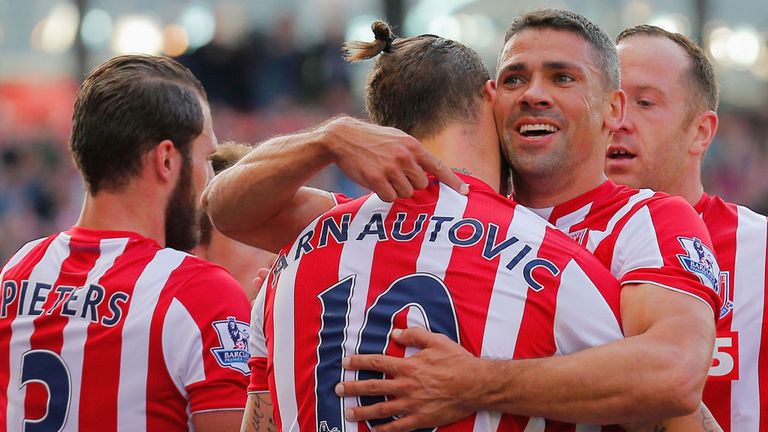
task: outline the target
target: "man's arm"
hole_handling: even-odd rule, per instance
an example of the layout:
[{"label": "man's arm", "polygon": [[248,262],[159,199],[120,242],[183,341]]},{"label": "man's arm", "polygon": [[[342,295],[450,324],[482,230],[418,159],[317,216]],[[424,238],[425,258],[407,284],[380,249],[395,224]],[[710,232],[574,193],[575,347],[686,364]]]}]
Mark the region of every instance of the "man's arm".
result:
[{"label": "man's arm", "polygon": [[249,393],[245,413],[242,419],[241,432],[276,432],[276,426],[273,411],[273,406],[270,394],[266,393]]},{"label": "man's arm", "polygon": [[200,412],[192,415],[192,422],[196,431],[201,432],[214,432],[233,431],[238,430],[243,418],[243,409],[238,410],[221,410]]},{"label": "man's arm", "polygon": [[712,352],[714,333],[714,320],[711,308],[696,298],[647,284],[624,286],[621,299],[625,339],[565,356],[526,360],[497,360],[479,359],[443,336],[416,329],[405,330],[395,338],[396,342],[424,349],[411,357],[403,359],[378,355],[354,356],[344,361],[349,369],[382,371],[394,379],[345,382],[336,389],[340,395],[392,395],[398,398],[372,406],[353,408],[351,412],[354,420],[406,415],[391,423],[376,428],[381,432],[401,431],[446,424],[479,410],[494,410],[515,414],[550,418],[568,422],[599,424],[624,423],[688,415],[698,407]]},{"label": "man's arm", "polygon": [[216,176],[203,195],[203,203],[215,227],[228,236],[240,241],[275,253],[295,238],[308,223],[334,205],[333,196],[326,192],[302,186],[323,168],[334,162],[356,183],[375,192],[385,201],[411,196],[414,189],[424,189],[427,185],[426,171],[435,175],[439,180],[458,190],[466,186],[444,163],[428,153],[416,139],[396,129],[374,125],[347,117],[339,117],[315,129],[297,134],[274,138],[260,145],[236,165]]}]

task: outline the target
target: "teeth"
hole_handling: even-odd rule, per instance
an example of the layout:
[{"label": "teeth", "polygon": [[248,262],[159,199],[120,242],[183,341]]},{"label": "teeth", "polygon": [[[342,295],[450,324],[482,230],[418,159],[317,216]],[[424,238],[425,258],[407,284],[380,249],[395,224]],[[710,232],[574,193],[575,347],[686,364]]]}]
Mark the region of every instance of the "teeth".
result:
[{"label": "teeth", "polygon": [[614,150],[612,153],[613,156],[623,156],[628,154],[628,152],[624,150]]},{"label": "teeth", "polygon": [[537,132],[541,131],[548,132],[557,132],[558,128],[552,125],[548,124],[525,124],[520,127],[520,133],[524,133],[536,131]]}]

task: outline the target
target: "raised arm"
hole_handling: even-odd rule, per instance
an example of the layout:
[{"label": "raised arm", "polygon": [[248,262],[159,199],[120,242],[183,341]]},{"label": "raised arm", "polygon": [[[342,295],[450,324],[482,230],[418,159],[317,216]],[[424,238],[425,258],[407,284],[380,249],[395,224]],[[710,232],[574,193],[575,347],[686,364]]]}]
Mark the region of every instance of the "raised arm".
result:
[{"label": "raised arm", "polygon": [[376,428],[382,432],[401,431],[449,423],[476,411],[485,409],[530,416],[550,418],[568,422],[598,424],[623,423],[688,415],[698,407],[712,352],[714,324],[711,308],[696,298],[650,285],[626,285],[622,291],[622,318],[628,338],[566,356],[526,360],[496,360],[478,359],[443,336],[416,329],[408,329],[395,339],[402,344],[424,348],[419,353],[405,359],[375,355],[351,357],[347,364],[350,369],[363,369],[383,371],[394,379],[346,382],[338,387],[338,393],[345,396],[388,394],[398,398],[377,405],[351,409],[354,420],[404,415],[396,421]]},{"label": "raised arm", "polygon": [[256,148],[236,165],[216,176],[203,194],[203,203],[214,225],[227,236],[263,249],[275,252],[294,239],[307,224],[336,203],[331,193],[302,186],[325,166],[336,163],[351,180],[376,193],[385,201],[391,201],[398,197],[410,197],[413,191],[428,186],[425,171],[459,191],[464,183],[442,162],[427,152],[416,139],[394,128],[378,126],[348,117],[339,117],[309,131],[270,139]]}]

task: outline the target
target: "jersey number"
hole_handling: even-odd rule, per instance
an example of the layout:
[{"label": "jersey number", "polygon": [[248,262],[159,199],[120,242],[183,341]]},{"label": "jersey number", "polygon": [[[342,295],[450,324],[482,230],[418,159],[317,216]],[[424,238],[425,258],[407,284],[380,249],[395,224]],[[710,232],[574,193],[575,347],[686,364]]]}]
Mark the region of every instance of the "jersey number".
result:
[{"label": "jersey number", "polygon": [[718,332],[714,347],[712,364],[709,370],[709,378],[715,380],[739,380],[738,350],[738,333],[734,332]]},{"label": "jersey number", "polygon": [[33,382],[42,383],[46,388],[49,396],[46,414],[42,418],[34,420],[23,419],[23,432],[29,432],[58,431],[62,430],[67,418],[71,393],[69,370],[63,360],[57,353],[47,350],[30,350],[23,354],[21,362],[21,376],[20,389]]},{"label": "jersey number", "polygon": [[[342,358],[350,353],[345,350],[345,345],[350,335],[360,335],[354,352],[361,354],[382,354],[386,352],[395,316],[409,307],[417,308],[421,313],[428,330],[446,335],[455,342],[459,342],[456,314],[450,294],[443,281],[431,274],[417,273],[397,279],[378,297],[363,318],[350,323],[351,301],[355,283],[355,275],[345,278],[318,295],[323,309],[321,329],[318,334],[320,342],[317,351],[318,362],[316,368],[317,420],[323,430],[339,432],[344,430],[343,403],[342,398],[326,396],[335,394],[334,387],[343,379]],[[356,379],[384,379],[384,373],[369,371],[359,371]],[[365,406],[385,401],[384,396],[360,397],[360,405]],[[395,420],[390,418],[368,421],[370,427]]]}]

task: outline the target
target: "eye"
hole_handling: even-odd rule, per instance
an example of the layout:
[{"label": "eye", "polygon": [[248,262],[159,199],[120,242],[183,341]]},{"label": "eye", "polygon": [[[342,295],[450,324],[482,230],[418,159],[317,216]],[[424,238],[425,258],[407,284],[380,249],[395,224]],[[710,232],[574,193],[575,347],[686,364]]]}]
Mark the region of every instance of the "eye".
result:
[{"label": "eye", "polygon": [[502,81],[502,83],[508,85],[518,85],[524,83],[524,82],[523,78],[518,75],[507,75]]},{"label": "eye", "polygon": [[554,79],[555,82],[560,83],[567,83],[575,81],[573,77],[567,74],[557,74]]},{"label": "eye", "polygon": [[644,108],[649,108],[655,105],[656,104],[652,101],[648,99],[638,99],[636,103],[640,106]]}]

